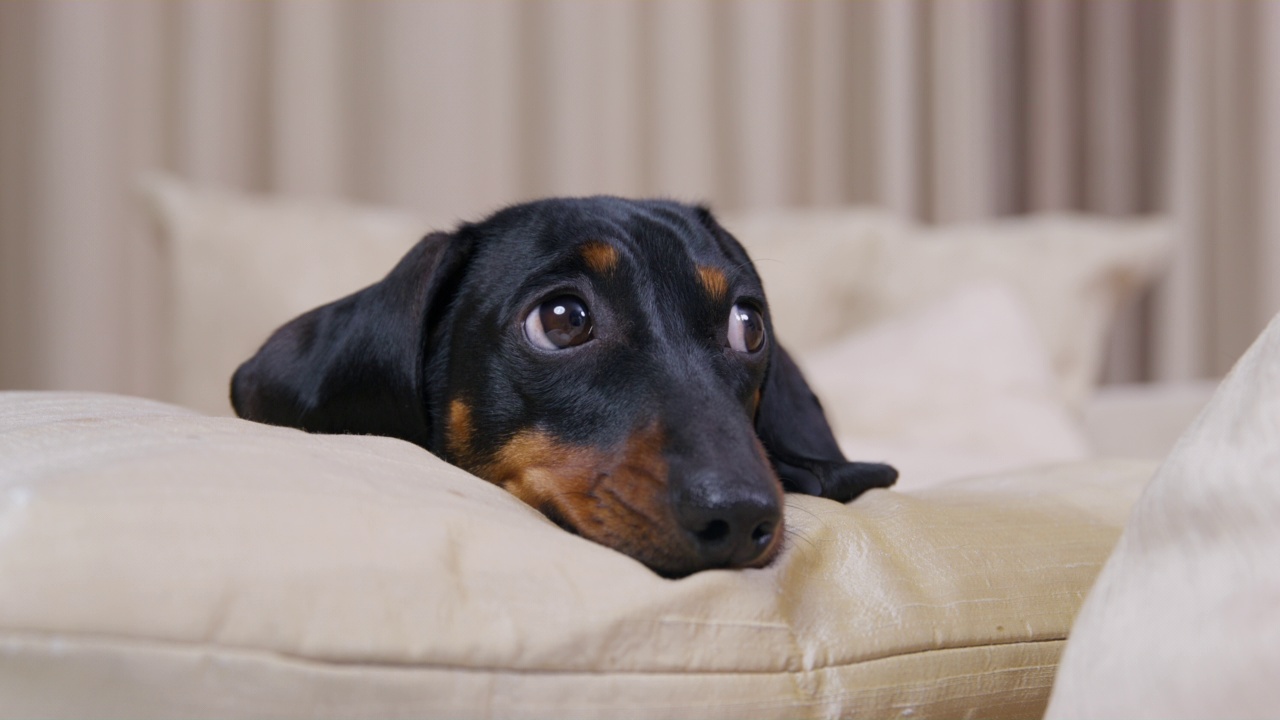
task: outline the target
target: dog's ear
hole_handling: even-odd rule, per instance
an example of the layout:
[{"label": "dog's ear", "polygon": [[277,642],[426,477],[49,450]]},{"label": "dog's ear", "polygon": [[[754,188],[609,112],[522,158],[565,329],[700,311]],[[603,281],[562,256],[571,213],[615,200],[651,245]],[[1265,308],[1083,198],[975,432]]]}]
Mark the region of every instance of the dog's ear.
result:
[{"label": "dog's ear", "polygon": [[869,489],[889,487],[896,481],[897,471],[890,465],[847,461],[838,446],[819,401],[810,389],[801,372],[784,348],[775,342],[755,421],[756,431],[786,489],[793,491],[847,502]]},{"label": "dog's ear", "polygon": [[312,432],[385,435],[404,439],[431,449],[432,432],[425,377],[432,323],[456,287],[467,253],[463,242],[451,234],[430,234],[413,247],[383,280],[363,290],[300,316],[278,329],[254,356],[240,366],[231,380],[231,402],[238,416],[255,421],[299,428]]}]

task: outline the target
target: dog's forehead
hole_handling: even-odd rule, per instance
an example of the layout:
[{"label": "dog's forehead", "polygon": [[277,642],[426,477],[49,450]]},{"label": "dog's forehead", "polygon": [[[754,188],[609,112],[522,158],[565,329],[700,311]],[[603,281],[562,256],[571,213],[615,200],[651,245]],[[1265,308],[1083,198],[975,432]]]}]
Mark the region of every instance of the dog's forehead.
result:
[{"label": "dog's forehead", "polygon": [[605,196],[586,198],[550,199],[512,208],[494,217],[490,223],[502,228],[505,242],[520,245],[544,258],[582,253],[584,246],[600,243],[612,246],[636,260],[655,258],[669,262],[683,256],[700,263],[727,261],[711,230],[697,208],[677,202],[660,200],[634,200]]},{"label": "dog's forehead", "polygon": [[636,317],[646,317],[663,304],[688,308],[681,312],[691,318],[703,312],[719,314],[738,298],[749,297],[758,307],[765,304],[759,278],[739,245],[721,228],[706,209],[667,200],[630,200],[604,196],[600,197],[543,200],[507,208],[472,229],[480,231],[480,252],[471,268],[485,268],[484,272],[468,272],[466,286],[467,302],[478,308],[488,308],[494,317],[510,317],[546,293],[596,292],[597,299],[615,303],[630,302],[646,309]]}]

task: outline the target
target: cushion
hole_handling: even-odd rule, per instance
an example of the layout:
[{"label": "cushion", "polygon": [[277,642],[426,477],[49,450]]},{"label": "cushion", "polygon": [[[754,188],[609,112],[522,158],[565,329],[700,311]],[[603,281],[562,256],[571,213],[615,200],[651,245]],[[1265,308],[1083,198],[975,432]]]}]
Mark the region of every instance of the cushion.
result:
[{"label": "cushion", "polygon": [[239,364],[251,356],[278,326],[304,312],[370,285],[385,276],[406,251],[432,227],[426,220],[406,213],[330,202],[262,198],[213,189],[194,189],[172,178],[150,175],[141,183],[159,227],[169,273],[171,306],[168,313],[166,373],[162,398],[211,414],[232,415],[228,392],[231,376]]},{"label": "cushion", "polygon": [[1278,315],[1226,378],[1198,418],[1182,436],[1135,507],[1120,542],[1085,604],[1067,650],[1048,716],[1055,718],[1203,717],[1274,718],[1280,705],[1280,488],[1280,320]]},{"label": "cushion", "polygon": [[1162,460],[1169,454],[1178,439],[1208,403],[1219,384],[1219,380],[1189,380],[1185,381],[1133,384],[1105,385],[1089,400],[1080,419],[1090,446],[1096,455]]},{"label": "cushion", "polygon": [[8,715],[27,717],[406,717],[410,716],[627,717],[1036,716],[1042,711],[1066,631],[1153,465],[1102,460],[955,482],[909,494],[875,489],[850,505],[800,495],[787,497],[788,544],[776,563],[759,570],[702,572],[680,580],[664,580],[630,558],[565,532],[508,494],[404,442],[380,437],[324,436],[196,413],[151,401],[107,395],[0,393],[0,705]]},{"label": "cushion", "polygon": [[[1048,352],[1064,399],[1078,409],[1099,380],[1108,334],[1117,311],[1151,283],[1162,271],[1172,246],[1172,225],[1166,218],[1108,219],[1083,215],[1046,215],[931,227],[904,221],[875,210],[773,212],[726,217],[725,223],[750,250],[764,281],[781,338],[799,354],[823,347],[875,321],[927,306],[978,281],[1008,285],[1021,297]],[[835,290],[842,276],[851,287]]]},{"label": "cushion", "polygon": [[1061,400],[1049,359],[1020,298],[1004,285],[979,284],[964,288],[921,310],[901,314],[800,359],[811,386],[822,400],[847,457],[890,461],[900,472],[897,490],[911,490],[953,478],[1084,458],[1091,452],[1081,426]]}]

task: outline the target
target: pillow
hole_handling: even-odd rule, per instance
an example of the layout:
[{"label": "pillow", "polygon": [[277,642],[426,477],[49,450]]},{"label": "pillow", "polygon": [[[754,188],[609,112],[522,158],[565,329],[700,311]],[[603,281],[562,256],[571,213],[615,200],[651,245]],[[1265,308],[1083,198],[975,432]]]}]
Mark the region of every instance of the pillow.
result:
[{"label": "pillow", "polygon": [[664,580],[629,558],[563,531],[517,499],[403,441],[369,436],[325,436],[194,413],[151,401],[87,394],[0,393],[0,704],[8,715],[93,717],[436,716],[625,717],[1037,716],[1043,709],[1059,651],[1081,598],[1112,547],[1130,503],[1153,468],[1145,463],[1101,461],[953,483],[910,495],[875,489],[850,505],[804,496],[787,497],[788,545],[775,564],[760,570],[703,572],[680,580]]},{"label": "pillow", "polygon": [[1046,344],[1065,399],[1078,408],[1099,381],[1109,332],[1117,311],[1151,283],[1163,268],[1171,246],[1172,226],[1167,220],[1090,218],[1085,216],[1052,215],[998,220],[986,223],[919,228],[910,240],[891,244],[882,274],[878,276],[877,313],[888,314],[923,305],[975,280],[1000,281],[1018,290]]},{"label": "pillow", "polygon": [[848,457],[889,461],[900,470],[899,490],[915,489],[952,478],[1088,457],[1090,448],[1079,424],[1061,401],[1047,355],[1019,298],[1001,285],[973,285],[947,297],[921,311],[909,312],[798,360],[819,397]]},{"label": "pillow", "polygon": [[[755,256],[769,259],[756,264],[765,282],[779,335],[796,352],[815,350],[875,321],[929,305],[960,289],[978,282],[1001,283],[1013,288],[1026,304],[1036,328],[1046,346],[1064,398],[1077,410],[1099,379],[1107,337],[1116,311],[1159,275],[1171,247],[1172,225],[1165,219],[1104,219],[1080,215],[1048,215],[933,227],[918,225],[874,211],[794,211],[730,217],[726,225]],[[838,292],[827,287],[834,282],[854,285]]]},{"label": "pillow", "polygon": [[1274,718],[1280,705],[1280,482],[1280,319],[1278,315],[1226,378],[1197,420],[1182,436],[1135,507],[1120,542],[1084,606],[1068,647],[1049,711],[1050,718],[1185,717]]},{"label": "pillow", "polygon": [[148,176],[141,186],[159,225],[170,278],[167,374],[163,399],[211,414],[232,415],[229,399],[230,377],[239,364],[255,353],[272,331],[297,315],[370,285],[385,276],[409,248],[430,230],[452,225],[436,225],[405,213],[342,204],[258,198],[210,189],[196,189],[164,176]]}]

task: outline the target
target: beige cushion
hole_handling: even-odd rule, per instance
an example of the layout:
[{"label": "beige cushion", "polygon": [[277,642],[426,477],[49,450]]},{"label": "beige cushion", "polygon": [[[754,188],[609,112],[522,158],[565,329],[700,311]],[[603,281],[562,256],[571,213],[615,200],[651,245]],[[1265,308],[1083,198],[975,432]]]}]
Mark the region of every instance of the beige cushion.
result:
[{"label": "beige cushion", "polygon": [[149,176],[142,185],[159,226],[170,277],[171,306],[168,313],[165,399],[211,414],[230,415],[229,383],[236,366],[252,355],[279,325],[306,311],[349,294],[384,277],[410,247],[433,227],[427,221],[407,213],[335,203],[260,198],[212,189],[196,189],[164,176]]},{"label": "beige cushion", "polygon": [[407,443],[385,438],[318,435],[197,414],[154,402],[113,396],[0,393],[0,709],[14,717],[514,716],[519,717],[1034,717],[1043,710],[1059,651],[1080,601],[1108,554],[1132,500],[1153,468],[1148,463],[1094,462],[952,483],[911,494],[874,490],[848,506],[807,496],[787,499],[788,543],[778,562],[761,570],[704,572],[678,581],[661,579],[631,559],[563,531],[513,497]]},{"label": "beige cushion", "polygon": [[848,457],[889,461],[900,471],[897,490],[912,490],[955,478],[1088,457],[1091,450],[1078,422],[1062,403],[1048,356],[1024,307],[1015,293],[1003,285],[975,285],[960,290],[919,311],[906,312],[802,358],[802,365],[813,389],[824,400],[826,412]]},{"label": "beige cushion", "polygon": [[1098,382],[1108,333],[1117,310],[1148,285],[1163,269],[1171,246],[1173,225],[1165,219],[1108,219],[1079,215],[1047,215],[935,227],[919,225],[873,210],[776,212],[728,217],[724,221],[756,258],[782,339],[800,354],[825,346],[875,321],[924,307],[978,281],[1009,286],[1021,297],[1048,352],[1065,402],[1078,409]]},{"label": "beige cushion", "polygon": [[1185,432],[1137,504],[1117,548],[1088,599],[1068,648],[1049,715],[1054,718],[1136,718],[1275,717],[1280,707],[1280,493],[1280,315],[1235,366],[1193,425]]}]

